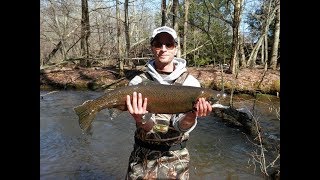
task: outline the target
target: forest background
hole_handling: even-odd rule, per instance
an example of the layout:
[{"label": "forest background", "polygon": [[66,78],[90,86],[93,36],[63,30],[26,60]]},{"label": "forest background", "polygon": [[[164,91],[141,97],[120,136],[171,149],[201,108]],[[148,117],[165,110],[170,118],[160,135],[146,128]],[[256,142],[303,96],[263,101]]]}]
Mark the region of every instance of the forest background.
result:
[{"label": "forest background", "polygon": [[149,42],[151,33],[154,28],[164,25],[172,27],[177,31],[179,38],[177,57],[185,58],[192,74],[199,78],[203,86],[211,86],[217,89],[224,89],[230,92],[241,92],[250,93],[261,92],[271,94],[280,94],[280,0],[206,0],[202,1],[190,0],[153,0],[149,1],[143,0],[111,0],[107,1],[95,0],[66,0],[62,1],[40,0],[40,87],[45,88],[87,88],[95,90],[109,87],[120,82],[124,83],[134,75],[142,71],[146,61],[152,57]]}]

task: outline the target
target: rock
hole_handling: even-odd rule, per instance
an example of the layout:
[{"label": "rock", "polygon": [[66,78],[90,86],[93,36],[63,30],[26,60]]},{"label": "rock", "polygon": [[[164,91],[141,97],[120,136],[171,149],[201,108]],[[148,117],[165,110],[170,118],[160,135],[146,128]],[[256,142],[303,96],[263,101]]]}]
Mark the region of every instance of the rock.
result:
[{"label": "rock", "polygon": [[227,123],[227,125],[231,126],[232,127],[237,127],[241,129],[242,129],[242,131],[249,135],[253,136],[253,137],[257,135],[258,134],[256,129],[255,124],[252,119],[252,116],[248,115],[250,114],[246,112],[243,110],[240,111],[232,107],[228,107],[230,108],[214,108],[213,115],[217,117],[221,118],[221,120]]}]

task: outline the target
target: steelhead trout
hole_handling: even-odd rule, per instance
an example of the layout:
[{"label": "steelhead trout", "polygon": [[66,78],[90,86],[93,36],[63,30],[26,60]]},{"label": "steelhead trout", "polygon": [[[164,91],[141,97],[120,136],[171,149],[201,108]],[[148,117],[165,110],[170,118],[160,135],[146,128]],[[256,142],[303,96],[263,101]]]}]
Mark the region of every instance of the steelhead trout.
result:
[{"label": "steelhead trout", "polygon": [[194,110],[194,104],[198,98],[203,97],[207,99],[212,105],[213,103],[225,105],[228,103],[227,99],[223,93],[221,92],[206,88],[187,86],[170,85],[156,84],[155,83],[149,84],[141,84],[143,83],[137,85],[121,87],[108,92],[94,100],[89,100],[85,101],[82,105],[76,106],[74,109],[79,118],[79,125],[82,130],[87,130],[91,124],[95,117],[98,112],[106,108],[115,108],[123,111],[127,110],[126,100],[126,96],[128,95],[132,96],[133,92],[142,93],[143,99],[145,96],[148,100],[147,109],[148,113],[170,114],[183,113]]}]

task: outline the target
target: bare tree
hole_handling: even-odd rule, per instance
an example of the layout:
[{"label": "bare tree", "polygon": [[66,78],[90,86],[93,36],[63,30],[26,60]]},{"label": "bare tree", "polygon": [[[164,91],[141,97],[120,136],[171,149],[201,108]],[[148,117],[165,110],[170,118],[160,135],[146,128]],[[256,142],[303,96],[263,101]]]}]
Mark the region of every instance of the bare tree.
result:
[{"label": "bare tree", "polygon": [[261,22],[262,20],[262,25],[260,37],[259,38],[252,50],[250,54],[249,58],[247,61],[247,65],[252,68],[255,66],[258,53],[261,46],[264,42],[268,33],[269,29],[269,27],[275,16],[275,13],[276,11],[279,7],[276,1],[277,0],[268,0],[270,1],[265,1],[263,7],[265,10],[265,12],[263,18],[260,16],[258,17]]},{"label": "bare tree", "polygon": [[117,38],[118,54],[118,58],[119,72],[119,76],[122,77],[124,76],[124,64],[123,59],[124,61],[121,48],[121,44],[120,40],[121,36],[121,22],[119,3],[120,5],[119,0],[116,0],[116,7],[117,23]]},{"label": "bare tree", "polygon": [[165,26],[166,24],[166,19],[167,21],[166,14],[166,0],[162,0],[161,7],[161,13],[162,17],[161,15],[162,19],[161,22],[161,26]]},{"label": "bare tree", "polygon": [[126,48],[126,58],[130,57],[129,56],[130,48],[130,41],[129,28],[130,26],[129,21],[128,8],[129,0],[125,0],[124,6],[125,14],[125,21],[124,26],[125,24],[124,28],[125,26],[125,32]]},{"label": "bare tree", "polygon": [[186,57],[187,41],[187,36],[188,26],[188,22],[189,6],[189,0],[185,0],[184,3],[184,26],[183,41],[183,55],[182,55],[185,59]]},{"label": "bare tree", "polygon": [[239,40],[239,24],[240,26],[242,8],[243,0],[235,0],[234,5],[233,21],[232,26],[233,33],[232,48],[232,54],[231,58],[230,69],[232,74],[235,74],[238,67],[238,58]]},{"label": "bare tree", "polygon": [[[41,23],[40,30],[40,36],[42,61],[41,65],[48,65],[49,62],[56,63],[58,58],[60,62],[66,59],[68,51],[67,52],[68,40],[73,40],[70,35],[74,35],[74,31],[77,29],[79,21],[74,21],[74,17],[72,17],[70,12],[74,9],[71,5],[69,7],[66,2],[60,3],[55,2],[57,1],[47,0],[48,1],[41,0],[41,14],[40,19]],[[56,56],[56,59],[52,58]]]},{"label": "bare tree", "polygon": [[179,59],[181,56],[180,40],[179,32],[179,28],[177,20],[178,20],[178,12],[179,4],[178,0],[173,0],[172,8],[172,12],[173,16],[172,17],[172,27],[174,28],[177,33],[178,37],[177,38],[178,43],[177,48],[177,53],[176,55]]},{"label": "bare tree", "polygon": [[88,1],[86,0],[81,0],[82,13],[81,26],[81,40],[80,44],[81,48],[81,54],[83,58],[83,59],[80,60],[80,66],[87,67],[89,67],[91,63],[90,62],[88,59],[89,57],[89,44],[88,39],[90,35],[90,29],[89,16],[88,5]]},{"label": "bare tree", "polygon": [[240,59],[239,63],[240,67],[246,67],[245,51],[244,50],[244,38],[243,36],[239,36],[239,41],[240,39],[239,46],[239,52],[240,50],[239,55]]},{"label": "bare tree", "polygon": [[280,37],[280,0],[276,2],[278,3],[279,9],[278,7],[276,11],[275,24],[274,40],[273,41],[272,53],[270,63],[270,67],[274,70],[276,69],[277,65],[278,52],[278,48]]},{"label": "bare tree", "polygon": [[261,56],[261,64],[267,64],[268,60],[268,55],[269,57],[268,52],[268,43],[269,45],[268,41],[268,37],[266,34],[264,42],[264,48],[262,48],[263,50],[261,51],[264,51],[260,53],[262,53]]}]

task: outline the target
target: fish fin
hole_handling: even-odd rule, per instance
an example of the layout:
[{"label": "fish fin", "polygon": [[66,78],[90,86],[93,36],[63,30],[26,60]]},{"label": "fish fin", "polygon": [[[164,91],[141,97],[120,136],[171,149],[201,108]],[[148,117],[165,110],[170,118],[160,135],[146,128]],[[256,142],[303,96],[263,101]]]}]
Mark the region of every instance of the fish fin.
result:
[{"label": "fish fin", "polygon": [[79,124],[81,129],[85,131],[89,128],[97,113],[97,110],[95,109],[90,105],[92,100],[88,100],[90,101],[86,101],[81,105],[75,107],[74,110],[78,116],[79,118]]},{"label": "fish fin", "polygon": [[85,130],[83,130],[83,133],[87,135],[92,135],[93,134],[92,125],[91,123],[88,128]]}]

